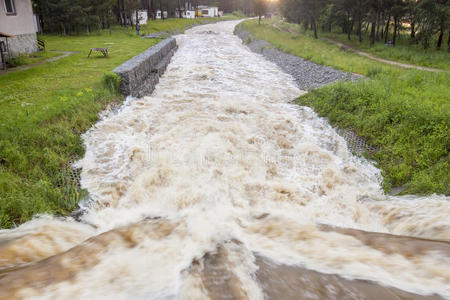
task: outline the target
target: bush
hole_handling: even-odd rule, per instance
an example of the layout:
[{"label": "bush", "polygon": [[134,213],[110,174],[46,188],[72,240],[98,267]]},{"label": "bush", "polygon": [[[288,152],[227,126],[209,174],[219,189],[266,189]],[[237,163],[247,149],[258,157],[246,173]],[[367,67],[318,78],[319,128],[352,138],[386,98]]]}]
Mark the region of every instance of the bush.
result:
[{"label": "bush", "polygon": [[239,18],[246,18],[245,14],[241,11],[239,10],[235,11],[234,12],[233,10],[232,15]]},{"label": "bush", "polygon": [[25,65],[28,63],[27,60],[28,57],[25,55],[20,55],[16,57],[13,57],[10,62],[11,67],[16,67],[20,66]]},{"label": "bush", "polygon": [[111,72],[106,72],[103,77],[103,83],[106,88],[110,91],[110,93],[114,95],[119,93],[120,84],[121,82],[121,77],[115,73]]}]

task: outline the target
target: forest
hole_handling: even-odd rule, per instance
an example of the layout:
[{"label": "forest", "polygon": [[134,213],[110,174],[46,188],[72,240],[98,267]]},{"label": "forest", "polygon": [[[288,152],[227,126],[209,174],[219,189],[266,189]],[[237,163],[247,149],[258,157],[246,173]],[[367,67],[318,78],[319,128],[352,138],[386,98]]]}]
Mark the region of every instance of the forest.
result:
[{"label": "forest", "polygon": [[234,11],[240,11],[247,15],[253,15],[258,7],[257,3],[262,2],[261,0],[193,0],[188,1],[182,0],[33,0],[34,11],[37,13],[43,33],[78,34],[82,32],[89,32],[99,29],[106,29],[113,25],[130,26],[134,26],[133,21],[132,14],[139,10],[147,10],[149,17],[155,19],[157,10],[167,11],[169,17],[174,17],[176,11],[188,7],[196,7],[200,5],[206,5],[217,6],[226,13],[230,13]]},{"label": "forest", "polygon": [[446,0],[280,0],[280,9],[289,22],[301,24],[307,29],[311,29],[314,33],[314,37],[318,38],[318,30],[331,32],[337,28],[347,35],[349,41],[355,34],[361,43],[364,35],[363,31],[368,33],[371,46],[380,41],[394,47],[400,34],[407,30],[411,43],[421,44],[425,50],[434,44],[437,49],[441,49],[445,33],[449,33],[447,46],[450,52],[450,3]]}]

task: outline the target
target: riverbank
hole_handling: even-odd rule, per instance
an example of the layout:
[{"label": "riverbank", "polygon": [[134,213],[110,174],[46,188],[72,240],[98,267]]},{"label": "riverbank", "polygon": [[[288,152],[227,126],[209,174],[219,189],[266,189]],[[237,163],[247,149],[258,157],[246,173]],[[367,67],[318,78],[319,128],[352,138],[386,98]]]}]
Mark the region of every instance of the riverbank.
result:
[{"label": "riverbank", "polygon": [[261,56],[250,51],[233,32],[237,21],[197,27],[176,38],[179,48],[152,95],[127,101],[120,109],[109,112],[84,135],[85,155],[75,164],[82,169],[81,185],[89,191],[89,199],[78,219],[42,216],[11,230],[0,230],[0,298],[112,299],[151,299],[156,298],[191,299],[261,299],[333,298],[375,299],[436,299],[449,297],[450,267],[446,254],[449,250],[450,204],[447,197],[394,197],[384,195],[380,189],[379,172],[373,165],[349,152],[344,141],[328,123],[309,108],[296,106],[290,102],[303,93],[290,76]]},{"label": "riverbank", "polygon": [[286,53],[272,46],[271,44],[264,40],[254,38],[250,33],[241,26],[238,25],[235,30],[235,34],[254,52],[262,55],[268,60],[276,64],[284,71],[293,77],[297,85],[301,90],[308,91],[333,83],[341,81],[355,81],[363,77],[359,75],[346,72],[334,69],[334,68],[311,62],[298,56]]},{"label": "riverbank", "polygon": [[[365,153],[366,156],[376,161],[384,176],[384,190],[389,193],[393,187],[407,193],[426,194],[437,193],[449,195],[450,191],[449,186],[450,161],[449,152],[450,138],[448,134],[450,126],[450,74],[434,73],[423,71],[401,69],[376,62],[304,34],[279,31],[273,27],[270,20],[266,20],[259,26],[255,20],[242,23],[243,28],[251,33],[255,40],[265,40],[278,49],[286,53],[302,57],[314,63],[329,66],[341,71],[362,74],[370,79],[356,82],[339,83],[318,89],[296,100],[298,104],[312,107],[320,116],[327,117],[332,125],[351,130],[364,137],[371,147],[377,151]],[[305,73],[303,69],[300,74]]]},{"label": "riverbank", "polygon": [[[351,36],[349,41],[347,34],[341,33],[335,31],[331,32],[319,30],[318,37],[324,39],[330,39],[334,42],[338,42],[344,44],[346,48],[350,47],[358,51],[364,51],[374,56],[379,59],[391,60],[400,63],[407,64],[429,68],[438,69],[446,71],[450,71],[450,53],[448,53],[446,47],[443,47],[439,50],[433,46],[425,50],[422,44],[411,42],[410,33],[401,32],[397,39],[395,47],[389,47],[385,45],[384,40],[378,41],[372,47],[370,44],[370,33],[364,31],[362,36],[363,40],[359,43],[359,38],[356,34]],[[281,30],[296,34],[306,35],[312,37],[313,33],[304,29],[302,25],[280,21],[279,18],[273,18],[272,26],[279,28]]]},{"label": "riverbank", "polygon": [[[73,170],[71,164],[83,156],[84,152],[81,136],[98,121],[100,112],[110,106],[120,104],[125,98],[103,84],[103,76],[119,65],[159,42],[157,39],[144,39],[136,36],[133,28],[117,28],[91,33],[91,35],[67,36],[50,35],[40,37],[45,41],[47,50],[79,52],[56,61],[41,64],[28,69],[0,76],[0,228],[12,227],[28,220],[35,214],[47,213],[61,215],[66,215],[78,207],[78,202],[87,194],[79,187],[78,178],[79,174]],[[182,32],[186,27],[209,21],[206,19],[169,19],[151,22],[142,28],[143,33],[159,32],[164,30]],[[91,47],[110,47],[108,59],[98,55],[87,56]]]}]

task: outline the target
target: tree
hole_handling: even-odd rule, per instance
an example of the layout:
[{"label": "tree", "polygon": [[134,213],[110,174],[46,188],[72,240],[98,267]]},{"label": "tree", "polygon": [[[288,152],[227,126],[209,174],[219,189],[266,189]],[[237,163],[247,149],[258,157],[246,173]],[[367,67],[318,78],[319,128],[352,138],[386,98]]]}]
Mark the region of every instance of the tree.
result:
[{"label": "tree", "polygon": [[422,29],[419,34],[419,39],[421,40],[422,44],[425,49],[429,47],[432,39],[433,35],[439,34],[437,44],[437,48],[440,49],[442,43],[444,32],[448,29],[449,25],[450,9],[447,0],[421,0],[417,6],[418,10],[418,14],[422,24],[421,25]]},{"label": "tree", "polygon": [[258,23],[261,24],[261,19],[265,14],[267,9],[267,5],[266,0],[256,0],[255,7],[255,12],[258,17]]},{"label": "tree", "polygon": [[326,0],[284,0],[281,4],[283,12],[288,12],[289,19],[297,20],[295,21],[300,24],[302,21],[306,29],[308,24],[309,24],[314,33],[314,37],[318,38],[317,28],[320,14],[323,9],[325,9],[326,5],[329,2]]},{"label": "tree", "polygon": [[58,32],[64,34],[69,34],[78,33],[85,30],[88,34],[93,30],[103,28],[109,28],[112,21],[113,11],[115,4],[120,8],[115,10],[119,12],[123,11],[120,9],[123,0],[94,0],[34,0],[33,5],[35,11],[39,17],[41,27],[44,32]]},{"label": "tree", "polygon": [[436,48],[440,49],[444,41],[445,34],[449,34],[447,45],[450,53],[450,0],[316,0],[280,0],[280,11],[289,22],[303,23],[305,30],[314,30],[314,36],[317,37],[317,29],[318,23],[323,30],[331,31],[333,26],[338,26],[342,28],[342,32],[347,34],[349,41],[352,35],[356,34],[361,42],[365,33],[369,33],[370,43],[372,47],[377,41],[384,40],[384,44],[391,40],[393,45],[397,44],[402,29],[410,27],[410,40],[415,43],[421,42],[425,48],[429,47],[433,39],[436,39]]},{"label": "tree", "polygon": [[370,40],[370,44],[372,47],[375,43],[376,35],[376,28],[379,15],[380,0],[374,0],[372,1],[371,10],[371,25]]}]

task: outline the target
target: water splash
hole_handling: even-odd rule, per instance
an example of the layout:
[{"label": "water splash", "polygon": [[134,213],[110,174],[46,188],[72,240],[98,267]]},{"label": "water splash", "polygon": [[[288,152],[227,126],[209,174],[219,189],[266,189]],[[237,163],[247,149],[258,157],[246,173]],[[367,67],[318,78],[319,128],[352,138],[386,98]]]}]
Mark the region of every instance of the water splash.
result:
[{"label": "water splash", "polygon": [[[450,266],[448,241],[434,242],[415,238],[450,240],[450,201],[444,196],[413,198],[385,196],[380,189],[380,172],[369,162],[351,155],[344,140],[309,108],[290,105],[289,101],[302,94],[291,77],[260,56],[250,52],[232,32],[237,21],[196,27],[177,37],[179,49],[152,96],[139,99],[129,98],[120,110],[108,114],[85,135],[86,155],[76,166],[82,167],[82,186],[90,191],[91,199],[80,222],[41,217],[12,230],[0,231],[0,298],[103,298],[126,299],[134,298],[157,299],[226,299],[227,294],[242,299],[261,299],[269,296],[256,272],[280,272],[267,261],[288,266],[285,271],[301,266],[327,274],[339,274],[341,278],[369,280],[418,294],[450,297]],[[399,247],[384,247],[387,241]],[[387,234],[405,235],[398,238]],[[218,281],[223,289],[215,286]]]}]

